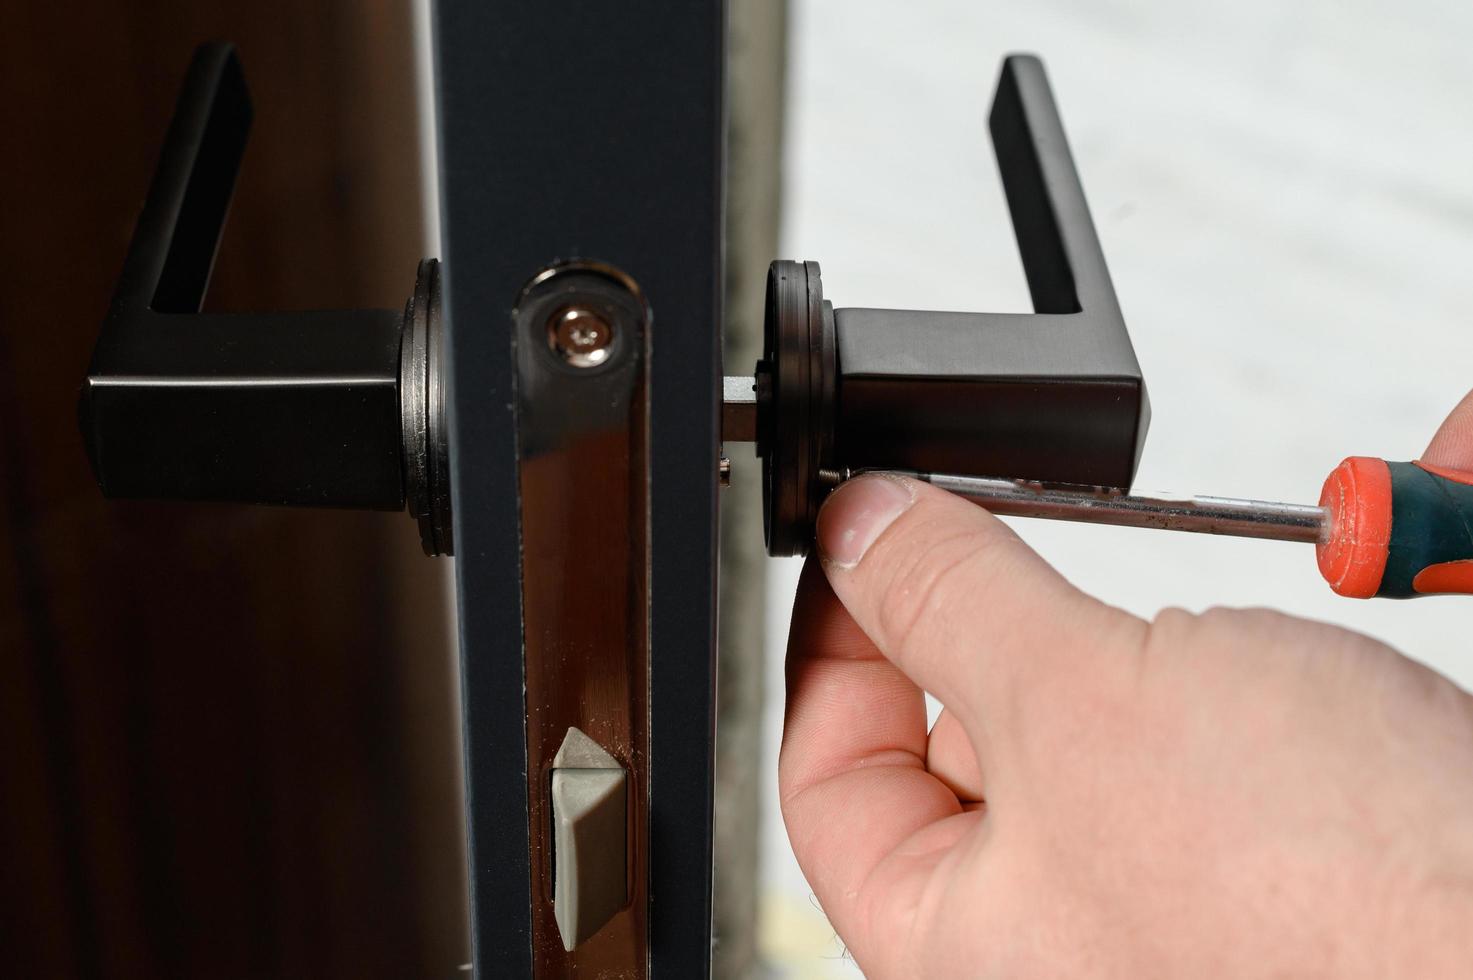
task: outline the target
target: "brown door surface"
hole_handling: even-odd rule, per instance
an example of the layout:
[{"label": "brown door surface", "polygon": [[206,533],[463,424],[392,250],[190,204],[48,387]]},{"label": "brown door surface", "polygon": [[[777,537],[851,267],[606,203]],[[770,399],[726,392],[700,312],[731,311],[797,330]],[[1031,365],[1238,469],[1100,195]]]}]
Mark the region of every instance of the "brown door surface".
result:
[{"label": "brown door surface", "polygon": [[0,941],[0,975],[15,977],[452,977],[467,959],[457,715],[445,565],[420,557],[414,525],[403,515],[103,501],[90,477],[76,428],[74,399],[194,44],[221,37],[238,43],[257,113],[208,305],[219,310],[402,306],[424,247],[412,26],[409,2],[153,0],[10,4],[0,36],[0,191],[4,202],[0,254]]}]

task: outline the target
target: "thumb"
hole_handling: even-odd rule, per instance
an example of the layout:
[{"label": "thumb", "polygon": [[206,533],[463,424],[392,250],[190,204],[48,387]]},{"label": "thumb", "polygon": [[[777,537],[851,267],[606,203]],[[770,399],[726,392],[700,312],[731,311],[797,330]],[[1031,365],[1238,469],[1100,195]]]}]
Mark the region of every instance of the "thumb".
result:
[{"label": "thumb", "polygon": [[1421,458],[1423,462],[1436,466],[1459,470],[1473,471],[1473,391],[1470,391],[1441,425]]},{"label": "thumb", "polygon": [[1047,699],[1080,673],[1083,660],[1096,678],[1114,662],[1129,672],[1145,626],[1140,620],[1089,597],[1072,586],[1002,522],[975,505],[922,482],[889,474],[873,474],[849,480],[832,494],[818,517],[817,543],[833,591],[883,655],[953,712],[983,750],[981,730],[1006,726],[1030,694]]}]

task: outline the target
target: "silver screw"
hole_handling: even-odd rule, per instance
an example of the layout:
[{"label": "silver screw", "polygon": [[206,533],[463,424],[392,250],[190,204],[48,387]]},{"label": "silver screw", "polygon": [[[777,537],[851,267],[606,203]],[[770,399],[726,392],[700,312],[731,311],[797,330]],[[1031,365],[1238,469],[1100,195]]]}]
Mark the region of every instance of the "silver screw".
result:
[{"label": "silver screw", "polygon": [[607,361],[614,336],[613,326],[603,316],[586,307],[574,306],[561,309],[550,318],[547,325],[549,346],[570,365],[580,368],[594,367]]}]

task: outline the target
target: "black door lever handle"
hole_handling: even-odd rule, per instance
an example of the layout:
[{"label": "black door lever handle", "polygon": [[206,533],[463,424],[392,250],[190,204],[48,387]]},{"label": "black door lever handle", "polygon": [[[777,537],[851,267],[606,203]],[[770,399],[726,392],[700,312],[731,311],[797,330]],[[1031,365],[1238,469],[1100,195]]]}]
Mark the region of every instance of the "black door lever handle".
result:
[{"label": "black door lever handle", "polygon": [[79,417],[89,459],[104,495],[401,510],[407,505],[419,520],[427,553],[442,554],[451,550],[447,462],[441,409],[438,262],[423,261],[407,309],[207,314],[200,312],[251,123],[252,109],[241,66],[232,45],[212,42],[196,50],[107,316],[102,326],[80,400]]},{"label": "black door lever handle", "polygon": [[1133,480],[1150,420],[1148,396],[1044,69],[1037,57],[1014,54],[1003,63],[990,115],[990,129],[1034,312],[1021,314],[835,308],[824,298],[818,263],[773,262],[768,281],[764,354],[747,393],[735,378],[730,388],[747,397],[727,403],[728,442],[754,438],[763,460],[767,541],[772,555],[806,552],[819,506],[843,469],[897,469],[1128,488]]}]

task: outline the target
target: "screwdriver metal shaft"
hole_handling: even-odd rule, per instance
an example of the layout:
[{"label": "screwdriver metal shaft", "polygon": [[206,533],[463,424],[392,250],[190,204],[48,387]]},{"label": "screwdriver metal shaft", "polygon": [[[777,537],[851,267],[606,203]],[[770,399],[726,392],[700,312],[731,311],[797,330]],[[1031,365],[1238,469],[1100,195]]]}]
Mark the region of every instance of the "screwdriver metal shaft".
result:
[{"label": "screwdriver metal shaft", "polygon": [[977,503],[994,514],[1299,542],[1320,543],[1328,537],[1329,515],[1325,507],[1242,499],[1143,492],[1128,493],[1106,488],[1060,488],[1027,481],[913,472],[901,472]]}]

